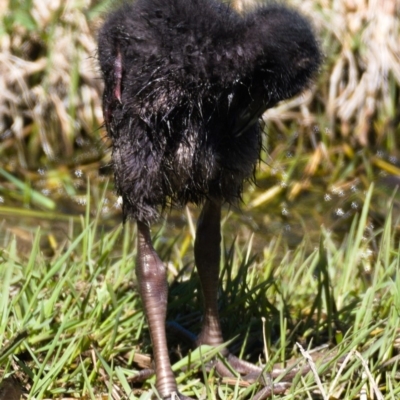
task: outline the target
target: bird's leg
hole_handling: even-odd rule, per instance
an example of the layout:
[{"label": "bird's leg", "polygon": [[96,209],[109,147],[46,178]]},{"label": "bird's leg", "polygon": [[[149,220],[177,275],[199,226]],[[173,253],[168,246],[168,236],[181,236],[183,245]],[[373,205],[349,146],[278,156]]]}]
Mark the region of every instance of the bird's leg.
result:
[{"label": "bird's leg", "polygon": [[195,262],[200,279],[202,289],[204,305],[204,313],[201,332],[198,337],[197,341],[197,345],[206,344],[216,346],[223,344],[223,340],[219,317],[217,300],[219,276],[220,250],[221,235],[220,231],[221,209],[221,204],[219,201],[207,200],[204,205],[198,221],[194,250],[195,258]]},{"label": "bird's leg", "polygon": [[172,371],[168,352],[165,329],[165,325],[168,289],[166,275],[166,269],[153,247],[151,239],[149,227],[144,223],[137,221],[138,233],[138,246],[136,272],[139,286],[140,293],[148,323],[153,349],[156,378],[156,387],[160,395],[164,398],[173,398],[175,395],[183,400],[184,396],[178,395],[176,382]]},{"label": "bird's leg", "polygon": [[[205,203],[198,221],[195,244],[194,248],[196,265],[200,279],[204,301],[204,314],[201,332],[197,339],[196,345],[206,344],[216,346],[223,344],[223,339],[218,310],[218,291],[221,235],[220,231],[221,209],[221,202],[209,199]],[[230,365],[238,372],[242,374],[257,373],[261,373],[262,369],[240,359],[230,354],[226,348],[222,353],[227,359]],[[218,372],[224,376],[232,376],[229,370],[221,363],[217,363],[216,367]]]}]

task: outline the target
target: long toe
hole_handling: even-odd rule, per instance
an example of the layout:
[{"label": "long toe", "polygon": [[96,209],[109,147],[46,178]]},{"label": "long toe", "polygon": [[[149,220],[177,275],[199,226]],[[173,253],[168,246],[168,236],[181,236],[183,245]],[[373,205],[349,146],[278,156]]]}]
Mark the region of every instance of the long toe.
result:
[{"label": "long toe", "polygon": [[151,377],[155,374],[155,370],[151,368],[145,368],[147,369],[140,370],[131,380],[132,383],[143,382]]},{"label": "long toe", "polygon": [[196,400],[192,398],[184,395],[178,392],[174,392],[169,396],[163,398],[163,400]]},{"label": "long toe", "polygon": [[[272,374],[265,372],[263,368],[255,365],[246,361],[242,360],[231,354],[226,357],[226,362],[218,360],[215,365],[215,369],[220,376],[230,378],[236,378],[240,373],[240,379],[248,384],[252,384],[256,382],[260,384],[261,388],[252,398],[255,400],[262,400],[270,398],[275,395],[282,394],[292,385],[292,381],[283,381],[275,383],[273,381],[273,376],[277,377],[278,370]],[[236,371],[237,375],[231,372]],[[281,368],[278,372],[282,373]],[[229,366],[225,365],[229,362]]]},{"label": "long toe", "polygon": [[190,331],[188,330],[178,323],[174,321],[167,321],[166,324],[167,331],[178,336],[187,343],[193,348],[195,348],[196,344],[197,336]]}]

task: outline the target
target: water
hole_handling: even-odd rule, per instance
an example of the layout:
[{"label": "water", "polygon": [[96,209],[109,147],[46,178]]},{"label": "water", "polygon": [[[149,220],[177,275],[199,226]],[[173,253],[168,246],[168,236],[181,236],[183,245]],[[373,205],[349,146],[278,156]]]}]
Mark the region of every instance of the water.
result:
[{"label": "water", "polygon": [[[362,210],[365,193],[369,184],[365,178],[356,178],[340,185],[329,186],[324,178],[318,177],[312,178],[307,188],[292,198],[288,185],[270,200],[255,207],[251,205],[270,188],[276,186],[280,181],[262,177],[257,180],[257,186],[248,184],[244,194],[244,202],[238,206],[224,207],[224,218],[228,220],[223,225],[224,236],[228,244],[235,240],[240,244],[252,242],[252,252],[262,254],[263,249],[279,237],[282,243],[282,252],[295,247],[305,240],[310,251],[318,245],[322,228],[330,232],[333,238],[339,242],[346,236],[354,216]],[[55,201],[56,206],[55,210],[46,210],[26,199],[23,192],[10,189],[0,191],[0,247],[5,246],[12,236],[16,237],[20,252],[28,256],[34,234],[39,226],[42,234],[41,247],[45,255],[51,255],[58,245],[81,230],[81,218],[85,215],[89,201],[91,218],[99,212],[99,229],[110,230],[121,224],[121,207],[113,190],[109,175],[98,174],[98,164],[81,168],[76,168],[71,171],[62,170],[49,173],[39,170],[30,180],[35,190]],[[375,229],[384,223],[389,205],[393,204],[393,220],[396,228],[400,212],[400,195],[396,189],[400,183],[400,177],[383,173],[375,183],[375,189],[369,213],[370,229]],[[157,232],[161,225],[167,221],[164,241],[182,235],[183,231],[190,232],[189,219],[195,224],[200,210],[190,204],[187,210],[174,210],[153,227],[153,232]]]}]

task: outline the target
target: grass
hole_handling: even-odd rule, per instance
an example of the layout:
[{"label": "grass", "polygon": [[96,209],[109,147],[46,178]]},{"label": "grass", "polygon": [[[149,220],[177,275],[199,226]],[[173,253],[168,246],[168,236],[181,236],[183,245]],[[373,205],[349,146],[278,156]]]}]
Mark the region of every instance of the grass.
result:
[{"label": "grass", "polygon": [[[382,8],[375,2],[291,0],[314,22],[326,55],[324,66],[314,89],[265,113],[264,151],[257,175],[257,186],[247,186],[241,212],[225,211],[220,305],[224,334],[233,353],[253,362],[261,363],[281,381],[280,366],[316,364],[314,370],[294,376],[292,386],[276,398],[289,399],[397,399],[400,391],[399,356],[399,198],[395,188],[399,182],[399,47],[398,0],[387,0]],[[22,390],[25,399],[150,399],[155,378],[139,383],[134,381],[138,373],[151,365],[151,344],[135,284],[135,226],[120,224],[120,207],[112,186],[109,145],[102,128],[101,85],[96,58],[96,33],[105,10],[111,6],[109,0],[57,2],[9,0],[0,4],[0,197],[0,400],[15,400]],[[168,318],[197,334],[200,324],[199,282],[193,267],[193,242],[196,211],[188,207],[185,216],[174,214],[153,229],[156,248],[168,267],[170,285]],[[168,338],[180,391],[195,398],[249,399],[260,390],[259,384],[219,378],[205,363],[218,349],[192,350],[171,331]]]},{"label": "grass", "polygon": [[[296,342],[306,349],[328,344],[329,350],[320,350],[315,373],[295,377],[293,386],[280,398],[359,398],[363,390],[375,398],[393,399],[398,397],[400,390],[398,370],[400,289],[399,284],[399,254],[389,205],[385,225],[377,230],[367,231],[369,203],[373,192],[370,188],[362,212],[353,221],[347,237],[340,244],[327,232],[321,232],[320,247],[309,253],[304,243],[281,258],[276,247],[269,248],[269,258],[254,259],[250,244],[225,243],[221,277],[221,315],[226,337],[236,338],[230,345],[235,352],[247,354],[250,347],[256,354],[268,351],[267,372],[277,363],[288,363],[292,358],[303,359]],[[134,268],[135,251],[132,245],[135,235],[133,227],[128,225],[106,232],[99,228],[99,218],[90,218],[88,213],[78,224],[80,234],[70,236],[51,259],[44,257],[40,249],[40,230],[35,233],[29,259],[18,255],[16,239],[12,238],[0,252],[1,311],[0,340],[3,344],[0,354],[0,363],[4,378],[14,375],[29,393],[28,398],[148,398],[154,379],[148,379],[145,384],[132,384],[133,378],[149,358],[144,352],[150,351],[146,324],[135,285]],[[188,329],[198,329],[199,300],[192,295],[198,292],[198,279],[186,260],[192,249],[193,240],[189,223],[178,238],[171,242],[161,241],[163,226],[157,234],[156,246],[164,258],[171,263],[169,278],[171,282],[169,319],[177,321]],[[247,385],[239,379],[227,382],[206,370],[204,363],[216,350],[202,348],[191,352],[174,364],[180,389],[184,394],[201,398],[246,398],[259,390],[258,384]],[[175,359],[180,352],[179,341],[172,340],[171,350]],[[376,241],[379,251],[373,254],[373,266],[370,249]],[[322,387],[316,386],[320,378]]]}]

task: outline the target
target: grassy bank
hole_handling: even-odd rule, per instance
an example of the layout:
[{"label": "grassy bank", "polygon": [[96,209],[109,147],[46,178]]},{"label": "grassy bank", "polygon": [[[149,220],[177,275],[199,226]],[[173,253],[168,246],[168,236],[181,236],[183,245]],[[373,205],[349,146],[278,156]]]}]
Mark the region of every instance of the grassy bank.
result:
[{"label": "grassy bank", "polygon": [[[317,383],[321,378],[325,398],[358,399],[364,391],[372,398],[394,399],[399,396],[398,352],[400,343],[399,338],[398,316],[400,304],[398,239],[392,227],[391,210],[387,209],[387,218],[382,228],[368,230],[368,209],[372,191],[369,191],[361,216],[354,219],[348,234],[340,244],[327,232],[322,230],[320,246],[309,252],[304,243],[280,257],[278,243],[267,244],[262,255],[252,253],[251,241],[241,246],[234,242],[225,241],[221,289],[221,314],[225,334],[236,339],[229,345],[235,353],[249,356],[252,361],[266,363],[266,373],[296,360],[302,365],[307,365],[307,360],[301,355],[298,345],[311,350],[316,363],[316,372],[295,378],[295,384],[281,398],[324,398]],[[52,258],[45,257],[40,249],[40,230],[35,233],[29,257],[19,255],[17,241],[12,238],[0,254],[1,270],[1,338],[0,365],[4,377],[13,376],[31,398],[149,398],[152,379],[143,384],[134,383],[135,377],[143,367],[151,368],[149,339],[133,273],[135,253],[131,245],[136,233],[129,223],[121,232],[121,226],[107,233],[98,228],[99,219],[87,217],[70,225],[70,234]],[[199,282],[192,270],[191,250],[193,239],[189,223],[174,242],[163,240],[163,229],[156,233],[156,247],[165,261],[169,259],[170,307],[168,318],[195,332],[199,329],[199,300],[192,294],[198,292]],[[181,360],[181,354],[190,350],[173,334],[170,338],[172,355],[182,393],[201,398],[246,398],[260,389],[257,383],[250,385],[239,379],[224,380],[207,371],[196,350]],[[215,351],[202,348],[206,361]],[[73,234],[75,223],[80,234]]]}]

